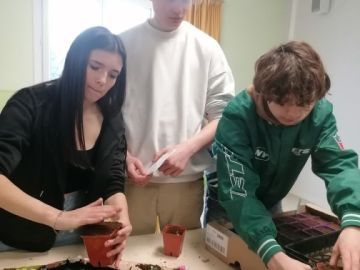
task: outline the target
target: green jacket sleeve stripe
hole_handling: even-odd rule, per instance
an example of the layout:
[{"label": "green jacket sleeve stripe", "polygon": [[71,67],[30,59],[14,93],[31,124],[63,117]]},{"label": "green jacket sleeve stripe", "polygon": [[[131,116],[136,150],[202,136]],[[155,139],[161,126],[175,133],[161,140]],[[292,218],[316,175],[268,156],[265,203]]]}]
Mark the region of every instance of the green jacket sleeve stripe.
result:
[{"label": "green jacket sleeve stripe", "polygon": [[266,239],[260,246],[257,251],[257,253],[261,258],[264,262],[266,264],[274,254],[278,252],[283,250],[281,247],[274,238],[269,238],[271,239]]},{"label": "green jacket sleeve stripe", "polygon": [[360,214],[355,213],[351,213],[347,212],[349,213],[344,214],[341,220],[341,227],[344,228],[350,226],[359,226],[360,228]]}]

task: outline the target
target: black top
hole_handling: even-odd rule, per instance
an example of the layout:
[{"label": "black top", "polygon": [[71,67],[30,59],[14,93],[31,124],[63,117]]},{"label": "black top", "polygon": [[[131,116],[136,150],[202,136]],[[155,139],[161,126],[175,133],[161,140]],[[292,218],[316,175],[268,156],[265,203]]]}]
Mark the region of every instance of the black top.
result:
[{"label": "black top", "polygon": [[[9,100],[0,115],[0,173],[8,177],[12,182],[29,195],[57,208],[62,209],[69,171],[68,164],[64,163],[60,157],[61,150],[56,145],[57,128],[56,121],[52,120],[56,114],[53,110],[56,91],[56,81],[21,89]],[[93,201],[100,197],[105,200],[114,194],[124,190],[125,173],[126,143],[121,112],[111,119],[104,119],[102,127],[101,134],[98,139],[96,153],[91,171],[91,180],[88,184],[88,202]],[[14,215],[0,208],[0,240],[6,244],[18,248],[36,251],[42,251],[50,249],[55,239],[55,233],[50,227],[29,221]]]},{"label": "black top", "polygon": [[79,190],[88,190],[89,186],[93,180],[94,170],[94,165],[96,150],[96,144],[93,148],[88,150],[82,151],[80,150],[76,152],[75,158],[77,162],[76,163],[68,164],[68,169],[67,180],[66,184],[65,193],[73,192]]}]

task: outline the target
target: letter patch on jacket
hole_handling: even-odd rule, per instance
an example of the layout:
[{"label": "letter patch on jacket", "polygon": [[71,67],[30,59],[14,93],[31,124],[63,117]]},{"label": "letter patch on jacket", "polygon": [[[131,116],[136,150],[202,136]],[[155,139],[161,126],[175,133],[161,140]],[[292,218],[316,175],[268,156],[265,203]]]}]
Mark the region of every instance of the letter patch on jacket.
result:
[{"label": "letter patch on jacket", "polygon": [[244,177],[243,176],[245,175],[244,168],[243,164],[239,163],[239,162],[232,159],[230,155],[225,153],[225,157],[227,165],[228,171],[230,177],[231,185],[230,191],[231,199],[238,196],[245,197],[247,196],[247,193],[244,187],[245,181]]}]

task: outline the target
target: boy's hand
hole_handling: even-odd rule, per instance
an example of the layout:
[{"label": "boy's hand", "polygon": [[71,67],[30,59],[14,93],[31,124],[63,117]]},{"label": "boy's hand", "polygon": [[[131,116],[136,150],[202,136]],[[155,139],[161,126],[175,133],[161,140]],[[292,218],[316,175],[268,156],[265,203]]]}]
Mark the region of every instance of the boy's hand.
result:
[{"label": "boy's hand", "polygon": [[174,154],[172,154],[167,158],[163,164],[159,169],[164,175],[172,176],[173,177],[177,176],[181,173],[182,173],[186,166],[189,160],[192,156],[194,153],[192,145],[186,141],[185,142],[178,144],[174,146],[170,146],[162,149],[155,155],[154,160],[155,160],[159,159],[162,155],[169,152],[174,151]]},{"label": "boy's hand", "polygon": [[360,227],[346,227],[340,234],[336,243],[333,248],[332,255],[330,261],[330,265],[336,266],[338,261],[341,255],[343,267],[344,270],[360,270]]},{"label": "boy's hand", "polygon": [[132,156],[128,151],[126,160],[127,170],[128,177],[137,185],[141,186],[145,186],[147,184],[151,177],[147,175],[143,165],[141,161],[137,158],[133,156]]},{"label": "boy's hand", "polygon": [[271,270],[311,270],[310,266],[293,259],[288,256],[283,252],[279,252],[272,256],[267,265],[267,267]]}]

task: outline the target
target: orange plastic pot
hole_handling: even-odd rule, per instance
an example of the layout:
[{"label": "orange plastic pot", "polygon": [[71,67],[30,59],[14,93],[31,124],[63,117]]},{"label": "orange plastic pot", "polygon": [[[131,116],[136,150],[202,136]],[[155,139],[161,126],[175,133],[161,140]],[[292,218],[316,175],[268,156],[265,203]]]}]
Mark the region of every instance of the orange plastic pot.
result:
[{"label": "orange plastic pot", "polygon": [[95,267],[104,267],[113,264],[115,260],[115,256],[111,257],[107,257],[106,255],[113,247],[105,247],[105,242],[108,240],[113,238],[117,232],[122,226],[121,223],[115,222],[102,222],[102,223],[84,226],[81,228],[82,238],[89,258],[91,265]]},{"label": "orange plastic pot", "polygon": [[180,225],[166,224],[162,232],[163,236],[164,254],[170,256],[177,257],[181,254],[186,228]]}]

